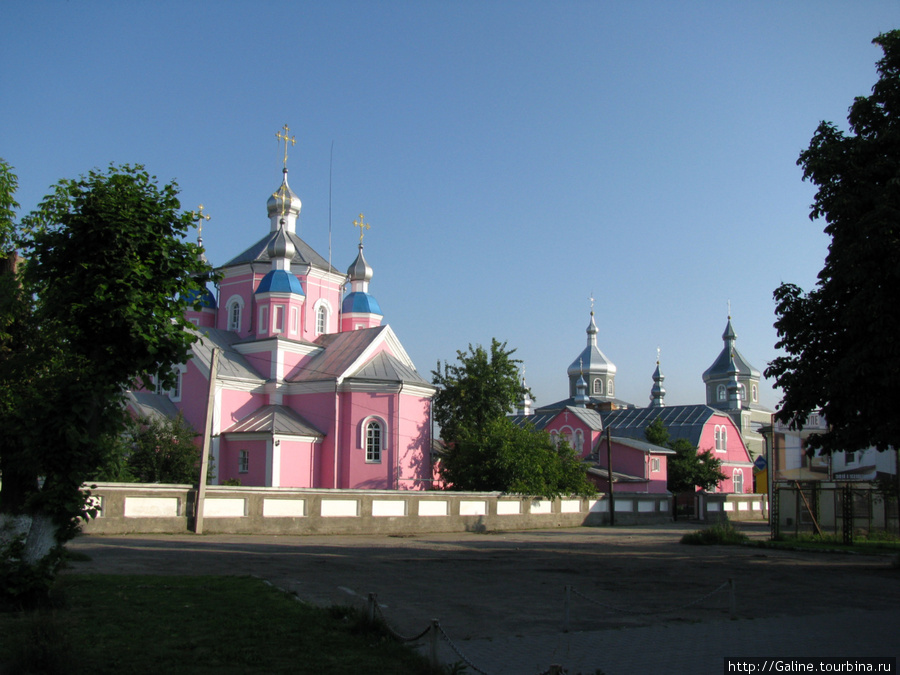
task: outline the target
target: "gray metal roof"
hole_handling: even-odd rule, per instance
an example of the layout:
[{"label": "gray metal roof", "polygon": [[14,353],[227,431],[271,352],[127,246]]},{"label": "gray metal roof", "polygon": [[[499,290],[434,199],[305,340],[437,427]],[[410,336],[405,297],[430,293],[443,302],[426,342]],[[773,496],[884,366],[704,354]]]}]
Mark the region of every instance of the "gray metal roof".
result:
[{"label": "gray metal roof", "polygon": [[731,355],[734,354],[734,363],[737,368],[739,378],[760,378],[760,371],[753,367],[740,353],[733,344],[737,337],[734,331],[729,317],[727,325],[723,335],[724,347],[714,362],[703,374],[703,381],[725,379],[729,377],[731,370]]},{"label": "gray metal roof", "polygon": [[[561,410],[568,407],[581,407],[575,405],[575,397],[570,397],[563,400],[540,406],[536,409],[536,413],[542,413]],[[599,405],[602,404],[607,405],[611,403],[615,405],[618,409],[631,409],[635,408],[634,404],[617,398],[609,399],[602,397],[588,396],[589,404]]]},{"label": "gray metal roof", "polygon": [[413,384],[431,386],[429,382],[422,378],[416,370],[411,368],[392,355],[386,352],[382,352],[348,377],[358,379],[409,383]]},{"label": "gray metal roof", "polygon": [[675,451],[669,448],[652,444],[644,440],[633,438],[611,435],[611,440],[616,443],[643,451],[655,454],[674,455]]},{"label": "gray metal roof", "polygon": [[524,427],[529,423],[533,424],[536,430],[543,430],[549,422],[555,418],[559,411],[548,411],[550,412],[538,413],[527,415],[518,414],[512,415],[508,415],[508,419],[520,427]]},{"label": "gray metal roof", "polygon": [[287,381],[293,382],[316,381],[333,379],[343,376],[346,372],[360,356],[379,336],[386,329],[386,325],[379,327],[322,335],[313,344],[325,348],[304,366],[297,375]]},{"label": "gray metal roof", "polygon": [[[636,476],[613,470],[612,473],[613,479],[613,483],[646,483],[650,480],[641,476]],[[597,476],[605,480],[608,479],[608,471],[605,466],[593,465],[587,469],[587,473],[593,475]]]},{"label": "gray metal roof", "polygon": [[643,440],[646,428],[657,418],[661,418],[672,439],[686,438],[697,447],[704,426],[711,416],[727,417],[727,415],[706,405],[691,405],[639,408],[609,411],[602,413],[604,421],[616,436]]},{"label": "gray metal roof", "polygon": [[280,435],[309,436],[322,438],[326,435],[317,429],[300,415],[291,409],[281,405],[267,405],[256,410],[234,424],[222,433],[228,434],[245,433],[268,433]]},{"label": "gray metal roof", "polygon": [[[529,422],[533,424],[535,428],[539,430],[543,429],[554,419],[561,413],[563,409],[557,410],[544,410],[531,415],[514,414],[507,417],[518,426],[523,427]],[[591,429],[597,431],[602,430],[603,426],[602,416],[596,410],[574,406],[566,406],[564,409],[578,417],[583,423]]]},{"label": "gray metal roof", "polygon": [[234,345],[241,342],[241,338],[234,332],[211,328],[203,328],[198,330],[202,339],[192,345],[192,350],[196,357],[205,363],[208,367],[211,362],[213,348],[219,348],[221,352],[218,367],[218,377],[264,382],[267,378],[263,377],[251,364],[249,360],[235,349]]},{"label": "gray metal roof", "polygon": [[174,419],[178,414],[178,410],[174,403],[166,396],[152,392],[140,390],[127,392],[128,405],[132,407],[138,416],[153,419]]},{"label": "gray metal roof", "polygon": [[597,328],[592,310],[589,326],[586,331],[587,335],[587,345],[569,367],[567,371],[569,377],[583,373],[594,374],[615,374],[617,369],[615,365],[604,355],[597,345]]},{"label": "gray metal roof", "polygon": [[[285,232],[287,237],[295,248],[292,264],[309,264],[317,268],[339,274],[341,273],[299,237],[295,232]],[[220,267],[225,268],[253,262],[266,262],[270,260],[268,247],[279,235],[279,229],[268,233],[261,239]]]}]

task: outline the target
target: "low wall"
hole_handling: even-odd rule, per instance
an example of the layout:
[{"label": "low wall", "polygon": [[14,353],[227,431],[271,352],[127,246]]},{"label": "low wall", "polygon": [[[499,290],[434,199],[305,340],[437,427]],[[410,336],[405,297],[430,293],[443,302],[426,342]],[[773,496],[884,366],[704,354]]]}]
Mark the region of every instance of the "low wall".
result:
[{"label": "low wall", "polygon": [[[393,534],[515,530],[607,524],[609,520],[609,502],[606,495],[589,498],[574,497],[549,500],[496,493],[393,491],[325,490],[208,486],[204,503],[203,532],[223,534]],[[98,484],[90,491],[101,515],[82,526],[85,533],[106,534],[149,533],[184,533],[193,529],[196,490],[185,485],[109,484]],[[615,493],[615,522],[622,525],[671,521],[671,496],[666,494]]]},{"label": "low wall", "polygon": [[717,522],[727,520],[737,521],[760,520],[768,520],[768,500],[765,494],[708,493],[707,493],[701,492],[694,497],[697,501],[696,513],[700,520]]}]

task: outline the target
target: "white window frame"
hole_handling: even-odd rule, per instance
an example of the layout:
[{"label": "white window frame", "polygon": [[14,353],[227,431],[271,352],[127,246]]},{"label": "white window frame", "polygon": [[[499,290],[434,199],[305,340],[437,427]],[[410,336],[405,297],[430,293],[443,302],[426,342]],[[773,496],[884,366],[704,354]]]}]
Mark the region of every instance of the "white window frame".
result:
[{"label": "white window frame", "polygon": [[239,450],[238,459],[238,474],[244,474],[249,473],[249,450],[243,449]]},{"label": "white window frame", "polygon": [[313,315],[315,335],[320,335],[328,333],[329,326],[333,312],[329,302],[322,297],[314,304],[313,311]]},{"label": "white window frame", "polygon": [[284,332],[285,316],[285,304],[273,305],[273,333],[278,334]]},{"label": "white window frame", "polygon": [[593,395],[603,395],[603,382],[602,378],[598,378],[594,378],[593,383]]},{"label": "white window frame", "polygon": [[751,385],[751,390],[752,402],[756,403],[757,401],[758,403],[758,387],[755,383]]},{"label": "white window frame", "polygon": [[240,332],[243,315],[244,299],[239,295],[235,295],[229,298],[226,304],[227,330],[234,332]]},{"label": "white window frame", "polygon": [[[736,468],[733,470],[732,481],[732,489],[734,493],[743,493],[743,470]],[[738,482],[740,485],[740,489],[738,489]]]},{"label": "white window frame", "polygon": [[299,333],[299,308],[295,306],[290,308],[290,334],[295,335]]},{"label": "white window frame", "polygon": [[[374,417],[368,417],[363,422],[362,430],[363,434],[362,440],[365,453],[365,460],[367,464],[380,464],[382,461],[382,456],[385,450],[386,431],[386,427],[384,423],[380,418]],[[377,430],[377,435],[371,432]]]},{"label": "white window frame", "polygon": [[724,384],[719,384],[716,388],[716,398],[717,402],[722,402],[727,400],[726,388]]},{"label": "white window frame", "polygon": [[725,425],[715,425],[715,448],[716,452],[727,452],[727,430]]},{"label": "white window frame", "polygon": [[258,334],[263,335],[269,334],[269,329],[268,322],[269,316],[268,309],[268,305],[260,306],[259,311]]},{"label": "white window frame", "polygon": [[661,467],[660,458],[656,457],[651,458],[651,472],[656,473],[661,471]]}]

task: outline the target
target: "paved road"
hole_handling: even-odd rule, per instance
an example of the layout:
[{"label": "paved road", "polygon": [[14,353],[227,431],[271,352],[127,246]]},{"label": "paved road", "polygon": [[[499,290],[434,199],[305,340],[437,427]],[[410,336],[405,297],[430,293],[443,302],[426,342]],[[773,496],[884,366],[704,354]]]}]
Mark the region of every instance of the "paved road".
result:
[{"label": "paved road", "polygon": [[[723,672],[724,656],[897,656],[900,639],[900,573],[887,557],[811,554],[732,547],[687,547],[678,543],[682,533],[697,526],[680,524],[632,528],[590,528],[486,534],[419,535],[411,537],[339,536],[331,537],[217,536],[84,536],[70,545],[92,559],[72,566],[76,573],[257,575],[317,605],[364,603],[368,593],[376,593],[383,616],[402,634],[417,634],[435,617],[451,641],[476,668],[493,675],[538,673],[557,663],[572,673]],[[695,604],[691,604],[733,578],[736,614],[725,589]],[[576,588],[570,604],[569,632],[563,632],[566,585]],[[461,659],[444,639],[440,642],[441,658],[449,664]],[[766,536],[764,524],[746,525],[752,537]]]}]

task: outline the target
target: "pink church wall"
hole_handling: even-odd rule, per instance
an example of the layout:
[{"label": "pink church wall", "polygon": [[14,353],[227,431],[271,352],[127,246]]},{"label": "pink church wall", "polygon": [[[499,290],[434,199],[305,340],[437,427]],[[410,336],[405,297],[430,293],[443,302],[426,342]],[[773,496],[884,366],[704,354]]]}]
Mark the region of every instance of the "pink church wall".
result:
[{"label": "pink church wall", "polygon": [[[723,492],[734,492],[733,472],[737,469],[743,476],[743,493],[752,493],[752,477],[749,467],[736,465],[751,463],[750,455],[737,427],[728,415],[714,415],[707,422],[701,435],[699,451],[710,450],[713,457],[720,459],[723,463],[721,470],[727,477],[717,485],[716,491]],[[726,428],[726,451],[716,451],[715,446],[715,430],[717,426]]]},{"label": "pink church wall", "polygon": [[430,399],[416,396],[401,395],[400,406],[399,425],[401,441],[399,452],[400,473],[399,478],[399,489],[423,490],[431,487],[432,472],[430,456],[431,440],[430,409]]},{"label": "pink church wall", "polygon": [[[346,392],[340,395],[346,406],[342,426],[342,440],[340,444],[341,456],[341,478],[342,486],[354,489],[396,489],[398,446],[400,442],[398,435],[397,395],[387,393],[361,392]],[[382,447],[381,460],[377,462],[366,462],[365,426],[371,418],[377,419],[382,425]]]},{"label": "pink church wall", "polygon": [[313,460],[317,444],[306,441],[292,441],[282,440],[279,446],[281,470],[279,476],[279,487],[289,487],[304,488],[315,487],[313,472]]},{"label": "pink church wall", "polygon": [[236,422],[242,419],[266,403],[264,395],[247,392],[225,389],[220,392],[219,399],[219,428],[215,432],[220,433],[226,430]]},{"label": "pink church wall", "polygon": [[206,412],[208,400],[208,377],[201,372],[195,361],[190,359],[182,376],[182,394],[181,401],[175,404],[196,432],[202,434],[205,428],[206,420]]},{"label": "pink church wall", "polygon": [[[219,482],[222,483],[230,479],[236,479],[244,486],[266,486],[266,467],[267,445],[266,440],[234,440],[222,438],[220,442],[218,468]],[[247,450],[249,454],[248,472],[244,473],[239,472],[239,455],[241,450]]]},{"label": "pink church wall", "polygon": [[316,304],[321,298],[326,301],[330,310],[325,333],[335,333],[339,331],[339,318],[341,299],[340,285],[330,281],[308,276],[300,276],[306,295],[306,301],[304,309],[304,319],[302,329],[302,339],[314,341],[318,335],[316,331]]},{"label": "pink church wall", "polygon": [[241,326],[238,334],[243,337],[250,336],[251,318],[255,309],[252,299],[252,290],[258,283],[249,272],[227,277],[220,282],[219,298],[220,308],[218,320],[216,325],[218,329],[228,330],[230,320],[228,308],[235,295],[243,301],[243,308],[241,314]]}]

